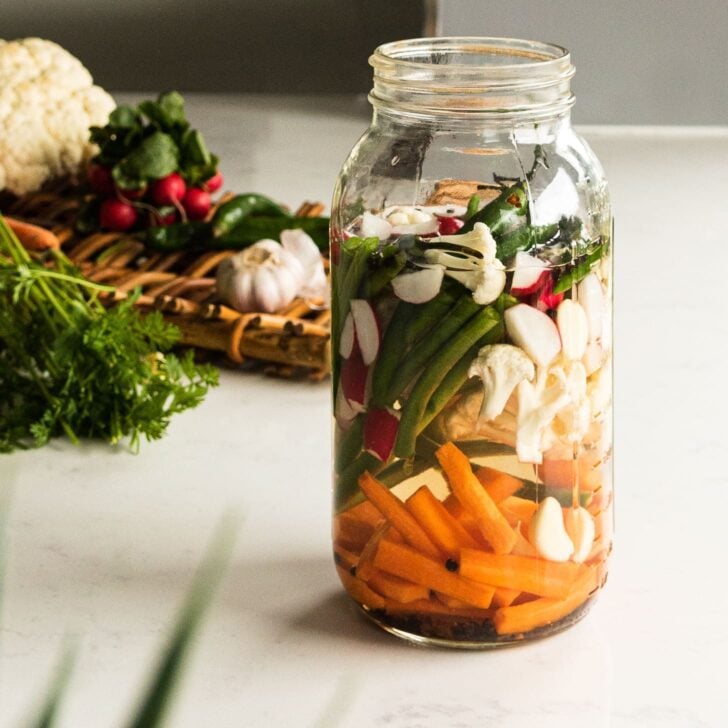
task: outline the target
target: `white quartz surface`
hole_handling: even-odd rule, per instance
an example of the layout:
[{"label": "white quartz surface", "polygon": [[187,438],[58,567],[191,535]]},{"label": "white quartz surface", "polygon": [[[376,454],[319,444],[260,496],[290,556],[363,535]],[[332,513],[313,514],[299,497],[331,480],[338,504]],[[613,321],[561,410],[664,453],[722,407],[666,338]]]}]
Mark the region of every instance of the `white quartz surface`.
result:
[{"label": "white quartz surface", "polygon": [[[0,457],[0,488],[9,495],[8,558],[0,643],[0,726],[18,726],[37,701],[67,635],[76,638],[80,652],[60,724],[61,728],[117,727],[136,698],[208,540],[223,513],[236,512],[241,522],[233,565],[194,652],[170,720],[172,728],[278,728],[484,728],[717,728],[728,725],[728,579],[725,568],[728,479],[725,468],[728,340],[727,272],[728,129],[585,129],[610,178],[616,215],[616,541],[609,584],[588,619],[564,634],[533,645],[489,653],[418,649],[377,631],[358,616],[341,591],[330,557],[328,386],[278,381],[244,373],[224,372],[221,385],[198,410],[176,418],[166,439],[144,447],[138,456],[100,446],[54,444],[42,450]],[[328,200],[338,168],[367,121],[361,101],[195,97],[189,109],[221,159],[231,189],[266,192],[294,206],[304,198]]]}]

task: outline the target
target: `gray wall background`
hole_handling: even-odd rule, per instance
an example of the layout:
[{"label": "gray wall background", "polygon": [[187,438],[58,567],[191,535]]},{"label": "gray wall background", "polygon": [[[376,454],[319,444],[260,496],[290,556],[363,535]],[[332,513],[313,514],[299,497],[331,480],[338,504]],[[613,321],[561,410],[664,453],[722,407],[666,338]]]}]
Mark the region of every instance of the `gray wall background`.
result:
[{"label": "gray wall background", "polygon": [[[555,42],[570,48],[577,68],[575,120],[584,123],[659,124],[728,124],[728,0],[442,0],[434,13],[434,0],[23,0],[0,0],[0,36],[7,39],[35,35],[56,40],[82,59],[100,84],[112,90],[154,91],[171,88],[187,91],[310,93],[365,93],[370,86],[369,51],[380,42],[437,31],[444,35],[492,35],[529,37]],[[425,31],[428,5],[431,19]]]}]

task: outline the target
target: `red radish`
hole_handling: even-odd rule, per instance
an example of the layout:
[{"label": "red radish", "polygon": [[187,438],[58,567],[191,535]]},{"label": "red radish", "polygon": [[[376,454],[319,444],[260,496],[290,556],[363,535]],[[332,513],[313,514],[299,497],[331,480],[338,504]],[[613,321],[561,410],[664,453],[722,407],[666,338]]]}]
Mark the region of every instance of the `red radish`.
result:
[{"label": "red radish", "polygon": [[438,231],[439,235],[449,235],[456,234],[464,224],[464,221],[457,218],[438,215]]},{"label": "red radish", "polygon": [[130,204],[114,198],[110,198],[103,201],[100,210],[100,224],[102,228],[115,231],[125,231],[133,227],[137,220],[138,215],[134,207]]},{"label": "red radish", "polygon": [[210,194],[202,189],[193,187],[187,190],[182,199],[182,204],[188,217],[193,220],[203,220],[207,215],[211,208],[211,201]]},{"label": "red radish", "polygon": [[564,292],[553,294],[553,279],[549,276],[545,283],[544,287],[533,297],[532,304],[541,311],[546,312],[557,308],[560,303],[564,300]]},{"label": "red radish", "polygon": [[223,175],[217,170],[214,175],[213,175],[203,183],[203,189],[210,193],[213,193],[219,190],[222,186],[224,182]]},{"label": "red radish", "polygon": [[368,411],[364,424],[364,446],[365,450],[384,462],[390,458],[395,442],[399,425],[399,420],[397,416],[386,409],[375,408]]},{"label": "red radish", "polygon": [[114,194],[115,186],[111,171],[108,167],[101,165],[91,163],[88,168],[87,173],[89,183],[92,189],[99,194],[106,195]]},{"label": "red radish", "polygon": [[378,353],[380,342],[380,330],[376,315],[370,303],[363,299],[352,299],[350,303],[356,337],[361,353],[363,362],[367,367],[374,361]]},{"label": "red radish", "polygon": [[546,281],[550,276],[547,263],[524,252],[520,251],[516,255],[514,259],[514,269],[513,278],[511,286],[511,294],[518,297],[528,296],[536,292],[543,287]]},{"label": "red radish", "polygon": [[589,328],[589,341],[595,341],[601,339],[603,331],[603,321],[604,293],[601,282],[595,273],[590,273],[578,284],[577,295],[578,300],[584,309],[587,317]]},{"label": "red radish", "polygon": [[529,357],[540,366],[548,366],[561,350],[561,342],[557,326],[549,316],[535,308],[526,304],[518,304],[505,311],[504,317],[508,334],[512,341],[526,352]]},{"label": "red radish", "polygon": [[396,296],[404,301],[415,304],[425,303],[435,297],[440,291],[444,275],[444,267],[439,265],[428,268],[424,268],[413,273],[400,274],[392,280],[392,287]]},{"label": "red radish", "polygon": [[351,357],[342,363],[341,374],[341,387],[344,395],[353,409],[356,411],[362,411],[366,399],[366,395],[368,372],[368,367],[365,365],[358,347],[355,347]]},{"label": "red radish", "polygon": [[354,327],[354,320],[351,312],[348,313],[343,325],[340,340],[339,353],[344,359],[348,359],[352,354],[356,339]]},{"label": "red radish", "polygon": [[180,202],[184,196],[187,188],[183,178],[179,174],[175,172],[155,181],[152,188],[152,197],[156,205],[173,205]]}]

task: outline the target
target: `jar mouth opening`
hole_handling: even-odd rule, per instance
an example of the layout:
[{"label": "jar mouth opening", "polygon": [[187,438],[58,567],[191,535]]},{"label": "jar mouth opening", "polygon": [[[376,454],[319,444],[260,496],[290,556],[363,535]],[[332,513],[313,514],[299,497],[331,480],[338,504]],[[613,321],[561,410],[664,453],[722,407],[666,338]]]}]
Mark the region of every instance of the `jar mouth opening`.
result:
[{"label": "jar mouth opening", "polygon": [[376,48],[369,60],[370,64],[376,69],[395,63],[403,72],[427,70],[431,73],[445,75],[472,75],[481,79],[491,76],[522,76],[535,72],[557,72],[558,68],[570,64],[570,52],[565,48],[555,44],[537,41],[500,37],[457,36],[413,39],[390,42]]}]

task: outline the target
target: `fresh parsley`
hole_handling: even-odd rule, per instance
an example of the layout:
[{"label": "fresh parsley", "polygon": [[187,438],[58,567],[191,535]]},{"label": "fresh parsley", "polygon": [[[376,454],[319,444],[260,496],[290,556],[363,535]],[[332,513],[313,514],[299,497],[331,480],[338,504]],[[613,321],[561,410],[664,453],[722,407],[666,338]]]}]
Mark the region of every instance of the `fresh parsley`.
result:
[{"label": "fresh parsley", "polygon": [[99,300],[99,294],[113,290],[82,278],[64,255],[54,250],[48,266],[31,258],[0,216],[0,453],[44,444],[53,436],[64,434],[75,443],[81,438],[100,438],[114,444],[128,437],[131,449],[138,449],[142,437],[151,440],[162,437],[173,414],[199,405],[210,387],[217,384],[217,371],[208,365],[196,365],[190,352],[180,357],[168,352],[179,340],[180,330],[166,323],[158,311],[143,316],[134,305],[134,295],[108,309]]}]

